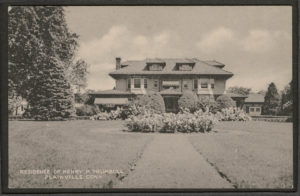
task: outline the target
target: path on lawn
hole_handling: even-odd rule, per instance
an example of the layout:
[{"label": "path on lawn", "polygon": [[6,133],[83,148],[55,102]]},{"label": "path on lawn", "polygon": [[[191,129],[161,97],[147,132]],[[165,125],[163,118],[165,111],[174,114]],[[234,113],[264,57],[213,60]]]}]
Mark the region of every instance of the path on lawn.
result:
[{"label": "path on lawn", "polygon": [[125,178],[117,184],[115,188],[233,188],[231,184],[219,175],[217,171],[198,153],[196,151],[188,140],[189,135],[185,134],[157,134],[151,142],[146,148],[140,160],[137,161],[135,169]]}]

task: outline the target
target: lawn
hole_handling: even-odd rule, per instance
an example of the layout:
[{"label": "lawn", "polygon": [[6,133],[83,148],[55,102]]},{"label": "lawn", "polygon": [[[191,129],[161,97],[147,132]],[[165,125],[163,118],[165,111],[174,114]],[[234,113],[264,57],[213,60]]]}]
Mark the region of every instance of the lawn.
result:
[{"label": "lawn", "polygon": [[219,172],[222,175],[234,184],[238,188],[292,188],[293,184],[293,144],[292,123],[281,123],[256,121],[250,122],[223,122],[217,125],[212,133],[199,135],[194,134],[190,137],[190,141],[200,154],[204,156],[210,164],[216,168]]},{"label": "lawn", "polygon": [[[121,129],[125,129],[123,121],[101,121],[79,120],[78,121],[48,122],[20,121],[9,121],[9,188],[107,188],[114,187],[121,179],[126,180],[126,176],[133,170],[136,163],[143,158],[142,154],[152,140],[160,138],[158,133],[141,133],[123,132]],[[195,150],[205,158],[219,173],[223,177],[229,181],[237,188],[291,188],[293,180],[292,147],[292,123],[281,123],[257,121],[250,122],[221,122],[209,133],[178,134],[178,136],[188,137]],[[50,175],[40,174],[33,175],[24,173],[24,170],[50,169]],[[55,174],[54,170],[64,172]],[[71,173],[75,170],[83,173]],[[173,146],[173,150],[177,151],[176,146]],[[82,174],[84,179],[80,179]],[[84,178],[89,175],[89,179]],[[113,172],[106,172],[112,170]]]},{"label": "lawn", "polygon": [[[124,176],[126,176],[137,160],[145,147],[151,140],[152,136],[148,134],[137,134],[122,132],[123,125],[123,121],[83,121],[45,122],[19,121],[9,121],[9,188],[106,188],[113,187],[115,182]],[[50,175],[46,174],[38,174],[32,175],[27,173],[33,171],[22,171],[26,169],[34,170],[39,169],[50,169]],[[60,169],[63,173],[53,174],[54,170],[58,171]],[[69,173],[75,170],[77,170],[77,173]],[[77,180],[83,178],[85,180]],[[62,177],[71,179],[64,179]]]}]

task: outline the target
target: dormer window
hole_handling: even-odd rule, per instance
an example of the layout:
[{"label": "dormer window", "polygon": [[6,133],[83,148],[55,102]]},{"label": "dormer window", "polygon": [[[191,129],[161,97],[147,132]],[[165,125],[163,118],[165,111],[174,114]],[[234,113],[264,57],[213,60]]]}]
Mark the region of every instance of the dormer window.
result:
[{"label": "dormer window", "polygon": [[183,64],[179,66],[179,70],[182,71],[191,71],[192,70],[192,66],[188,64]]},{"label": "dormer window", "polygon": [[153,71],[162,71],[165,65],[164,63],[147,63],[147,65],[146,70]]},{"label": "dormer window", "polygon": [[174,69],[174,70],[181,71],[191,71],[193,68],[194,67],[194,63],[177,63]]}]

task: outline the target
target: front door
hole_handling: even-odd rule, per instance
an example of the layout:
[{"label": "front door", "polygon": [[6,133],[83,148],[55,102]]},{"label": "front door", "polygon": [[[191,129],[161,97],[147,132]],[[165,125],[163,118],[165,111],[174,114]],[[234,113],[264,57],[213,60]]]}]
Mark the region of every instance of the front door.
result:
[{"label": "front door", "polygon": [[174,96],[172,97],[164,97],[165,106],[166,112],[170,112],[177,113],[178,111],[178,97]]}]

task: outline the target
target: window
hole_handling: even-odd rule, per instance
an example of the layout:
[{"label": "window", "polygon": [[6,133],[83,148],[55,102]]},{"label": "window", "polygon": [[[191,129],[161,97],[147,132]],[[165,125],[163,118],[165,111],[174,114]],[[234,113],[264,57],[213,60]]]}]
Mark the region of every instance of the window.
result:
[{"label": "window", "polygon": [[179,66],[179,70],[182,71],[188,71],[192,70],[192,66],[187,64],[183,64]]},{"label": "window", "polygon": [[127,81],[127,85],[129,86],[127,86],[129,90],[131,87],[131,81],[130,77]]},{"label": "window", "polygon": [[147,86],[147,79],[144,79],[144,87],[146,90]]},{"label": "window", "polygon": [[198,89],[198,80],[196,78],[194,81],[194,89]]},{"label": "window", "polygon": [[153,64],[149,66],[149,70],[152,71],[161,71],[163,68],[163,66],[159,64]]},{"label": "window", "polygon": [[208,83],[206,82],[201,82],[201,88],[208,88]]},{"label": "window", "polygon": [[141,79],[134,79],[134,88],[141,88]]},{"label": "window", "polygon": [[214,89],[214,83],[212,83],[211,86],[212,89]]},{"label": "window", "polygon": [[186,90],[188,87],[187,81],[183,81],[183,86]]},{"label": "window", "polygon": [[256,108],[256,112],[260,112],[260,109],[262,108],[258,107]]},{"label": "window", "polygon": [[156,79],[154,82],[154,87],[158,87],[158,81]]},{"label": "window", "polygon": [[253,107],[250,107],[250,112],[254,112],[255,111]]}]

